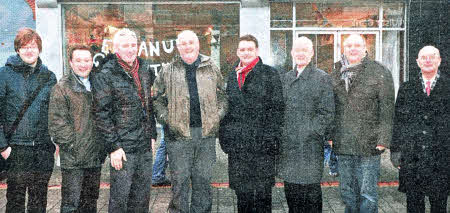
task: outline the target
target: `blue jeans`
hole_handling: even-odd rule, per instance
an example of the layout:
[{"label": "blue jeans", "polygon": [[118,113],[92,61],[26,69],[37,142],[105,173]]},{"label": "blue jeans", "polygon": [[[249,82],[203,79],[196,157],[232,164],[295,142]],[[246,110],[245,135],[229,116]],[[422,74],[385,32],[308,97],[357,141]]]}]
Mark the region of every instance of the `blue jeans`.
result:
[{"label": "blue jeans", "polygon": [[332,148],[329,144],[325,144],[327,145],[324,145],[324,166],[328,165],[331,173],[338,173],[338,160],[336,155],[332,149]]},{"label": "blue jeans", "polygon": [[152,176],[152,184],[156,184],[165,180],[166,179],[165,170],[167,167],[167,157],[166,146],[164,136],[164,128],[161,128],[161,140],[159,148],[157,150],[155,160],[153,167]]},{"label": "blue jeans", "polygon": [[378,213],[378,206],[377,185],[380,174],[380,155],[366,157],[364,156],[339,155],[339,167],[340,177],[339,175],[341,197],[346,207],[345,210],[346,213]]}]

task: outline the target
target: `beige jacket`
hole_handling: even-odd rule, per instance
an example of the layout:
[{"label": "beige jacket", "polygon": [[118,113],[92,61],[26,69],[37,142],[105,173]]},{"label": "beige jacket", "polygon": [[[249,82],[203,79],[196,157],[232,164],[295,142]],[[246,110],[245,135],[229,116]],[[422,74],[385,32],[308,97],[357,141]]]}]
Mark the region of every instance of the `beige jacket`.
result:
[{"label": "beige jacket", "polygon": [[[175,60],[171,63],[163,67],[154,84],[154,93],[156,97],[154,104],[156,111],[158,122],[168,126],[170,132],[178,139],[191,139],[190,128],[190,106],[188,85],[186,81],[185,69],[181,58],[177,55]],[[202,123],[202,135],[204,138],[211,137],[215,137],[218,131],[219,123],[225,114],[227,108],[227,104],[225,90],[225,84],[222,76],[218,68],[208,56],[200,55],[201,61],[196,73],[196,77],[198,89]]]}]

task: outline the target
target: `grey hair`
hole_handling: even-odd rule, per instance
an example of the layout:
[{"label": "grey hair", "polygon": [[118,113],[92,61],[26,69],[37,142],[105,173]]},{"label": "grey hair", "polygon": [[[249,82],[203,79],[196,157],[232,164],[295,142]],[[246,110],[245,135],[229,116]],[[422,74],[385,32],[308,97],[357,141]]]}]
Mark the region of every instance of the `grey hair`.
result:
[{"label": "grey hair", "polygon": [[113,44],[114,50],[118,44],[118,42],[119,38],[127,36],[129,36],[134,37],[137,41],[137,38],[136,33],[127,28],[124,28],[120,30],[114,34],[113,40]]},{"label": "grey hair", "polygon": [[194,36],[195,37],[197,41],[199,41],[198,37],[195,32],[194,32],[191,30],[183,30],[182,32],[177,35],[177,39],[176,42],[179,43],[179,40],[183,37],[190,35]]}]

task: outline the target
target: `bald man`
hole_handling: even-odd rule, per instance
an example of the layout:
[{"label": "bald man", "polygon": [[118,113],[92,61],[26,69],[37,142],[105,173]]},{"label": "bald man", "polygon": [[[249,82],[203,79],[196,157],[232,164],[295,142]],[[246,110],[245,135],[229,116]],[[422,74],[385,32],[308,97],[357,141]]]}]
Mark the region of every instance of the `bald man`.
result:
[{"label": "bald man", "polygon": [[352,34],[345,39],[343,44],[344,54],[341,61],[337,62],[331,75],[333,80],[333,87],[335,96],[336,112],[334,130],[331,135],[333,142],[333,149],[339,157],[339,176],[341,196],[346,207],[345,212],[378,212],[377,205],[378,200],[377,187],[380,171],[380,156],[384,149],[389,147],[392,136],[392,130],[395,95],[394,86],[391,72],[385,67],[379,63],[370,59],[367,55],[366,43],[364,38],[358,34]]},{"label": "bald man", "polygon": [[279,177],[284,178],[285,193],[290,213],[309,212],[307,213],[322,212],[322,194],[320,184],[323,171],[323,146],[326,142],[325,137],[325,132],[334,118],[335,107],[332,84],[330,76],[325,72],[315,67],[311,62],[314,53],[312,41],[305,37],[301,37],[294,40],[291,55],[296,65],[294,69],[281,75],[281,79],[283,83],[283,97],[285,98],[286,108],[284,117],[283,140],[281,144],[282,149],[279,165]]},{"label": "bald man", "polygon": [[[216,158],[215,146],[216,142],[215,138],[218,130],[220,120],[225,114],[227,104],[226,100],[224,80],[219,70],[210,57],[199,54],[200,45],[198,37],[193,31],[185,30],[178,35],[176,44],[179,54],[171,63],[163,67],[155,83],[156,99],[155,104],[158,122],[162,124],[167,128],[166,142],[171,173],[172,189],[172,196],[169,206],[169,213],[192,212],[211,212],[212,204],[212,197],[210,184],[213,166]],[[190,182],[192,186],[191,202],[189,207],[189,200]]]},{"label": "bald man", "polygon": [[425,212],[424,198],[428,195],[431,206],[431,212],[442,213],[446,212],[450,181],[450,168],[448,164],[450,160],[450,112],[448,108],[450,104],[450,78],[446,73],[439,70],[441,59],[439,50],[432,46],[425,46],[419,51],[417,62],[422,74],[417,78],[404,83],[400,87],[395,108],[395,116],[393,138],[391,149],[391,160],[394,166],[399,169],[399,191],[406,193],[407,201],[407,212]]}]

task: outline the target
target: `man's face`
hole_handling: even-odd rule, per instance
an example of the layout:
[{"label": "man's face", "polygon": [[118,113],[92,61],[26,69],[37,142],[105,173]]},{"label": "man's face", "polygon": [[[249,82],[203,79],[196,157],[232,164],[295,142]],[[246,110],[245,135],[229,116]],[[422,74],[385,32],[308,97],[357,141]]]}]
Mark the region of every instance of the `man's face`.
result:
[{"label": "man's face", "polygon": [[309,43],[305,41],[299,40],[300,41],[295,41],[292,49],[291,52],[292,57],[294,61],[298,67],[303,67],[307,66],[310,62],[314,53],[314,52],[312,48]]},{"label": "man's face", "polygon": [[240,41],[238,47],[237,51],[237,55],[239,58],[242,65],[246,66],[249,64],[258,57],[259,53],[258,54],[258,49],[253,41],[248,41],[242,40],[244,41]]},{"label": "man's face", "polygon": [[72,60],[69,61],[70,64],[73,71],[74,71],[76,75],[84,78],[88,77],[92,69],[93,65],[92,57],[91,53],[87,50],[75,50],[72,55]]},{"label": "man's face", "polygon": [[441,59],[438,53],[435,49],[430,46],[429,46],[422,48],[419,53],[418,57],[416,60],[418,65],[421,69],[422,73],[433,73],[437,72],[441,62]]},{"label": "man's face", "polygon": [[188,64],[192,64],[193,63],[197,60],[199,53],[199,43],[198,39],[195,35],[189,34],[184,34],[184,36],[180,37],[177,42],[177,48],[183,61]]},{"label": "man's face", "polygon": [[360,63],[363,58],[364,58],[366,50],[365,43],[362,37],[358,35],[350,35],[344,42],[344,54],[350,64],[355,64]]},{"label": "man's face", "polygon": [[134,37],[130,35],[124,35],[126,36],[122,36],[117,40],[117,44],[114,44],[115,48],[115,52],[119,55],[121,59],[130,65],[132,65],[135,60],[137,56],[138,49],[137,44],[137,39]]},{"label": "man's face", "polygon": [[34,40],[19,48],[18,53],[21,59],[26,63],[32,65],[36,63],[38,59],[39,55],[39,49],[37,44]]}]

